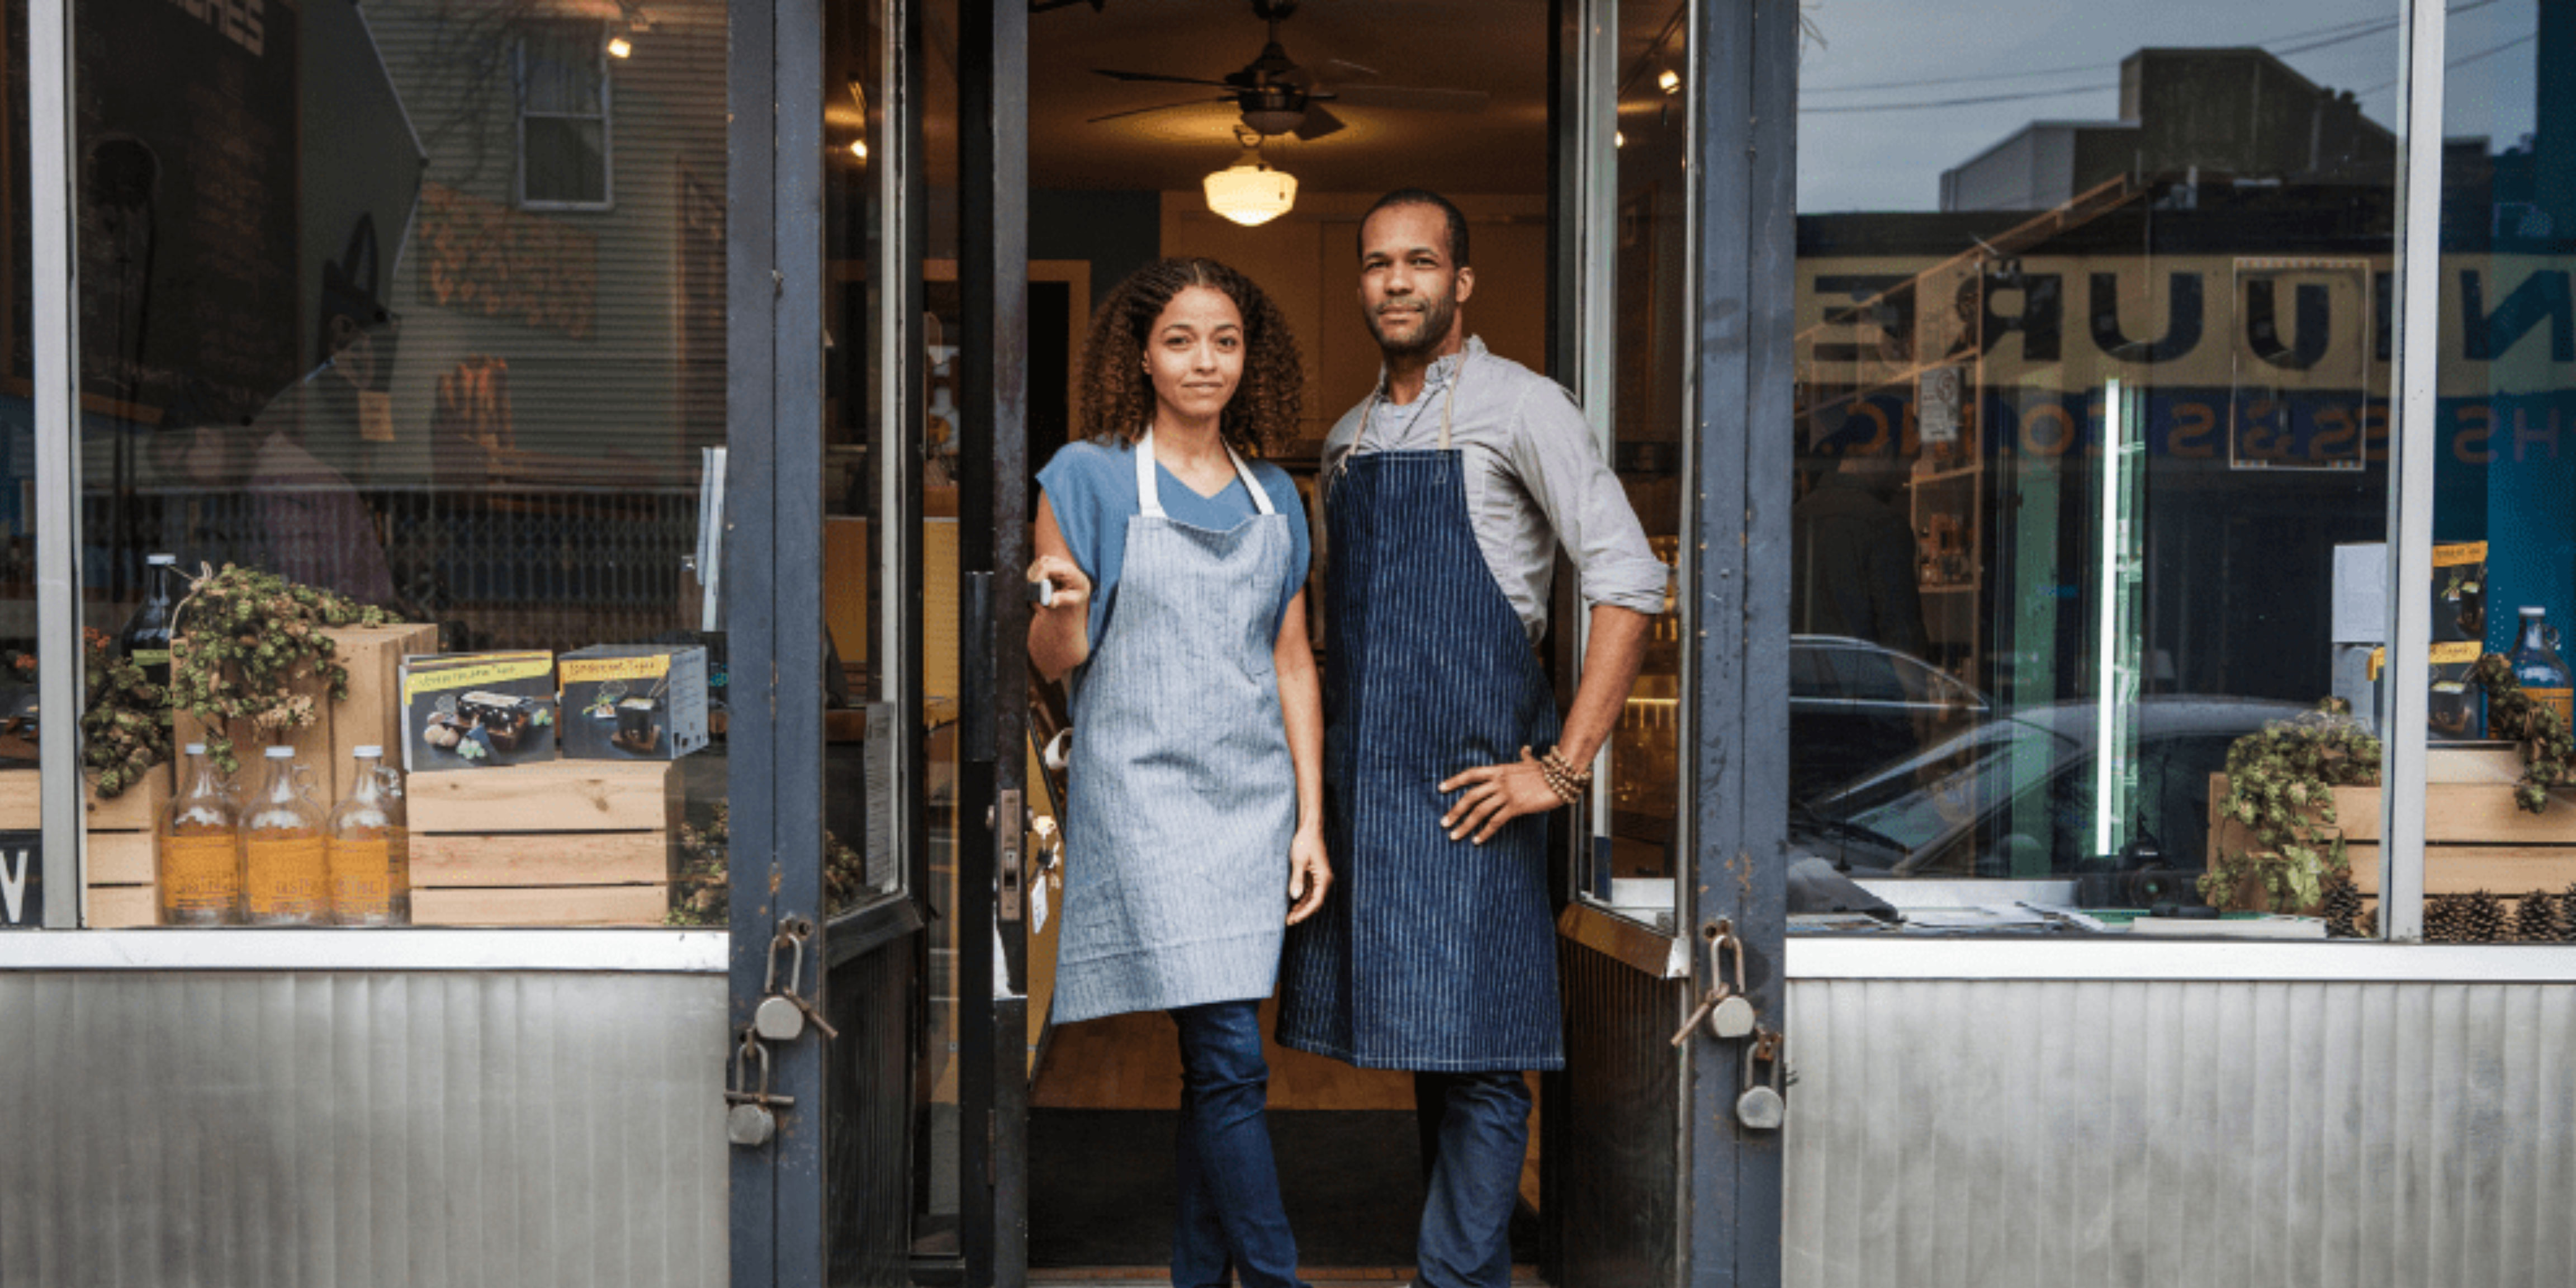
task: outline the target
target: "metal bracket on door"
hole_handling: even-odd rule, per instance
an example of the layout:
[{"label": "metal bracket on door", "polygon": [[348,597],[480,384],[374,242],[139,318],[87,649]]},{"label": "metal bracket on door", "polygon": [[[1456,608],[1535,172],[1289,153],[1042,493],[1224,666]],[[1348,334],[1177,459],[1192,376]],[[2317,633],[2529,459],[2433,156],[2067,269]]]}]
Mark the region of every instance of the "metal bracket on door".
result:
[{"label": "metal bracket on door", "polygon": [[1007,789],[997,792],[995,805],[989,819],[997,844],[997,894],[998,916],[1001,921],[1015,923],[1022,920],[1024,903],[1022,860],[1023,840],[1029,821],[1023,806],[1023,790]]}]

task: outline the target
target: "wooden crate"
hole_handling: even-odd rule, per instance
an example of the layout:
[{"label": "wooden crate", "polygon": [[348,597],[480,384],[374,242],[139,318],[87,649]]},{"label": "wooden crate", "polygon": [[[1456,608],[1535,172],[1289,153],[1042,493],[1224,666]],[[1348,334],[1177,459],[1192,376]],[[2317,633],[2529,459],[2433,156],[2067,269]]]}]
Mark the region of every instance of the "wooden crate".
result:
[{"label": "wooden crate", "polygon": [[[2544,814],[2524,812],[2513,801],[2513,787],[2523,771],[2519,752],[2512,747],[2432,748],[2425,791],[2425,894],[2469,894],[2484,890],[2509,900],[2537,889],[2560,894],[2576,881],[2576,801],[2556,794]],[[2382,791],[2376,787],[2334,788],[2336,812],[2355,886],[2374,901],[2379,891]],[[2210,854],[2247,845],[2241,828],[2222,815],[2228,781],[2223,774],[2211,776]]]},{"label": "wooden crate", "polygon": [[[153,833],[158,820],[168,809],[174,793],[173,767],[159,766],[114,798],[102,799],[95,792],[96,773],[86,773],[87,868],[84,874],[87,903],[86,924],[100,929],[155,925]],[[37,830],[40,825],[41,772],[34,769],[0,770],[0,830]]]},{"label": "wooden crate", "polygon": [[[325,810],[347,795],[353,784],[352,756],[356,747],[371,744],[383,747],[389,763],[399,765],[402,745],[400,690],[396,672],[404,655],[438,652],[438,628],[432,623],[369,628],[332,628],[322,632],[334,641],[334,660],[348,670],[348,699],[336,703],[328,700],[326,687],[318,678],[303,682],[300,689],[316,698],[317,720],[310,726],[286,730],[284,744],[296,748],[297,758],[312,767],[328,790]],[[174,746],[202,740],[204,729],[195,718],[181,712],[174,717]],[[237,745],[237,754],[250,791],[258,787],[260,750],[256,745]]]},{"label": "wooden crate", "polygon": [[413,919],[417,925],[660,925],[668,905],[682,805],[681,762],[558,761],[514,766],[418,773],[408,779]]}]

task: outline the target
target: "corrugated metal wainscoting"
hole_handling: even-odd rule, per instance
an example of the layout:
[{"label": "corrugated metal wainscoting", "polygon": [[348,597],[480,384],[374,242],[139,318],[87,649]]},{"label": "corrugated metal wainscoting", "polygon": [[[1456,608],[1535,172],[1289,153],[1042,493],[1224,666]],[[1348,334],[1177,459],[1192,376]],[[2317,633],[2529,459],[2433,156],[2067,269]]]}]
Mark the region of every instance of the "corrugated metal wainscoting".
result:
[{"label": "corrugated metal wainscoting", "polygon": [[726,978],[720,974],[495,973],[198,973],[68,972],[0,973],[0,1287],[332,1288],[466,1285],[627,1288],[722,1285],[727,1246],[722,1088]]},{"label": "corrugated metal wainscoting", "polygon": [[1577,1285],[1659,1285],[1675,1283],[1679,1218],[1677,1059],[1669,1043],[1673,985],[1582,943],[1559,939],[1566,1017],[1566,1095],[1549,1109],[1564,1116],[1563,1129],[1549,1132],[1550,1148],[1563,1151],[1563,1162],[1550,1193],[1564,1211],[1551,1223],[1562,1242],[1564,1282]]},{"label": "corrugated metal wainscoting", "polygon": [[2576,1284],[2576,986],[2520,983],[1834,980],[1792,981],[1793,1064],[1786,1202],[1786,1283],[1802,1286],[2008,1288],[2139,1285],[2527,1288]]}]

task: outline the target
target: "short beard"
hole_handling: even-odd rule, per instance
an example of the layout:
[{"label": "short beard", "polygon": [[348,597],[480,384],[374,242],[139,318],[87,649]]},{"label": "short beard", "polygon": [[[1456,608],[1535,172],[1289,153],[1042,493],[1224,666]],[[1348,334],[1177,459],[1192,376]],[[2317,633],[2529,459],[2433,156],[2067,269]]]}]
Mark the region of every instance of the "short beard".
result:
[{"label": "short beard", "polygon": [[1414,339],[1401,342],[1390,340],[1381,328],[1379,316],[1374,310],[1365,319],[1383,355],[1390,358],[1415,356],[1434,350],[1446,339],[1453,327],[1457,311],[1455,295],[1425,303],[1422,310],[1422,324]]}]

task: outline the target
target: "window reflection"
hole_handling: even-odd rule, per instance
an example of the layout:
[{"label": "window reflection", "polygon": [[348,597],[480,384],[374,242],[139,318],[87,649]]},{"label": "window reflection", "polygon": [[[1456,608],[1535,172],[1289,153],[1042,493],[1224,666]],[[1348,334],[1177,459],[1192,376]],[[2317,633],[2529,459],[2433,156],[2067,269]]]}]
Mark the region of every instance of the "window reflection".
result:
[{"label": "window reflection", "polygon": [[2077,877],[2202,870],[2208,861],[2211,784],[2234,740],[2338,692],[2337,599],[2380,590],[2337,574],[2337,548],[2383,540],[2387,494],[2398,10],[2325,0],[2258,12],[2207,4],[1982,11],[1972,40],[1951,15],[1878,2],[1816,11],[1801,71],[1790,774],[1794,847],[1898,905],[1930,899],[1929,878],[2042,883],[1978,896],[2126,912]]},{"label": "window reflection", "polygon": [[[725,447],[726,8],[715,0],[573,7],[516,0],[386,0],[185,6],[149,0],[81,0],[75,7],[81,309],[83,610],[89,624],[113,630],[147,593],[146,557],[166,553],[186,573],[238,563],[436,627],[341,655],[385,664],[346,699],[315,698],[315,725],[228,729],[235,741],[293,743],[326,812],[351,742],[399,747],[412,712],[395,698],[397,654],[535,651],[547,655],[515,698],[550,703],[559,656],[600,644],[703,649],[714,745],[686,753],[639,713],[666,694],[641,682],[628,698],[630,755],[575,737],[565,760],[478,768],[460,738],[423,739],[412,773],[455,775],[466,814],[414,810],[414,915],[422,925],[720,921],[725,843],[725,636],[685,563],[699,555],[711,450]],[[647,807],[578,845],[550,837],[553,781],[582,775],[634,780]],[[150,883],[149,869],[91,873],[94,924],[141,906],[100,883]],[[477,692],[459,689],[443,716],[469,722]],[[562,719],[615,721],[605,705]]]},{"label": "window reflection", "polygon": [[[2453,5],[2448,25],[2441,225],[2441,331],[2434,457],[2435,672],[2422,914],[2425,938],[2437,942],[2527,942],[2561,938],[2575,906],[2556,897],[2576,891],[2576,849],[2565,848],[2566,793],[2552,792],[2541,815],[2484,809],[2522,769],[2515,751],[2494,762],[2474,740],[2513,735],[2475,686],[2446,693],[2440,682],[2477,653],[2504,654],[2533,696],[2567,683],[2549,680],[2550,635],[2576,620],[2576,425],[2576,336],[2569,285],[2576,257],[2576,90],[2562,70],[2576,53],[2576,19],[2561,5],[2525,0]],[[2494,844],[2509,827],[2529,846],[2502,863]],[[2537,613],[2539,628],[2526,634],[2527,615]]]}]

